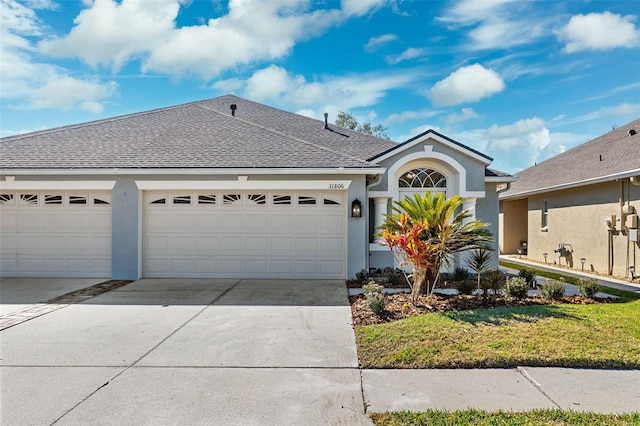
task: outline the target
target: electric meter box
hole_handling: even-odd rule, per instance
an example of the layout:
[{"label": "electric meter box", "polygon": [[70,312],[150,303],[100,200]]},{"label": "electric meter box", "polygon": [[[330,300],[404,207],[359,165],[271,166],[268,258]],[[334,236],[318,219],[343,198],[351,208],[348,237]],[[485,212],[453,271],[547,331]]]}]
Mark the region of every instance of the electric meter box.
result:
[{"label": "electric meter box", "polygon": [[628,234],[629,236],[629,241],[632,242],[637,242],[639,241],[638,236],[638,229],[630,229]]}]

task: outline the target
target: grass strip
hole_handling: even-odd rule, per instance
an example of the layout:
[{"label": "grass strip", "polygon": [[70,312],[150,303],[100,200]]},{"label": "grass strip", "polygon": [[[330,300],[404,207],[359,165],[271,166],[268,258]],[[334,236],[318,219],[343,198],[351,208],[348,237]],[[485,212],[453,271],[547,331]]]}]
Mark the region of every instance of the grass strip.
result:
[{"label": "grass strip", "polygon": [[618,368],[627,369],[640,368],[640,328],[638,324],[639,301],[625,303],[614,303],[587,305],[568,305],[564,304],[516,307],[502,307],[472,311],[454,311],[443,313],[429,313],[388,323],[355,327],[360,363],[363,368],[512,368],[518,366],[546,366],[584,368]]},{"label": "grass strip", "polygon": [[488,426],[584,426],[598,425],[619,426],[636,426],[640,424],[640,413],[623,414],[619,415],[613,414],[601,414],[586,412],[556,410],[535,410],[528,412],[511,412],[507,411],[489,412],[481,410],[461,410],[457,411],[435,410],[430,410],[423,412],[412,412],[404,411],[400,412],[374,413],[369,415],[377,426],[436,426],[440,425],[453,426],[463,425]]}]

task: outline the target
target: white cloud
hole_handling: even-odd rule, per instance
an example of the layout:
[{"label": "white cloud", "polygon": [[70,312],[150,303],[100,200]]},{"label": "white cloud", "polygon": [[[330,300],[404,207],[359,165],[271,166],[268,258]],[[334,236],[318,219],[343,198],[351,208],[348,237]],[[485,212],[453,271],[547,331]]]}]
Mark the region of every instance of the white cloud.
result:
[{"label": "white cloud", "polygon": [[252,76],[248,78],[242,90],[245,97],[261,102],[270,101],[308,108],[312,105],[320,105],[333,104],[337,98],[342,104],[338,107],[343,110],[374,105],[385,96],[387,91],[406,86],[417,79],[417,75],[406,71],[397,74],[389,73],[371,73],[337,77],[326,76],[314,81],[307,81],[303,75],[291,75],[284,68],[272,65],[266,68],[256,71]]},{"label": "white cloud", "polygon": [[467,121],[471,119],[477,119],[481,116],[471,108],[463,108],[460,113],[453,113],[448,116],[446,120],[447,124],[458,124]]},{"label": "white cloud", "polygon": [[634,24],[635,16],[623,16],[609,12],[602,13],[592,13],[585,15],[576,15],[572,17],[567,25],[557,32],[557,37],[562,41],[567,43],[564,49],[567,53],[571,53],[586,50],[606,50],[616,48],[632,48],[640,45],[640,30],[636,29]]},{"label": "white cloud", "polygon": [[[15,109],[80,109],[92,112],[102,112],[103,102],[116,93],[118,87],[116,82],[104,83],[96,79],[86,79],[75,77],[66,69],[34,60],[36,50],[27,37],[42,35],[44,31],[34,11],[12,0],[2,0],[1,4],[0,71],[2,78],[2,90],[0,97],[6,106]],[[33,3],[40,8],[51,8],[55,6],[43,0]]]},{"label": "white cloud", "polygon": [[486,136],[489,141],[489,149],[497,151],[509,151],[515,149],[532,150],[536,154],[547,146],[550,142],[549,131],[546,127],[544,121],[537,117],[519,120],[513,124],[502,126],[492,125],[486,132]]},{"label": "white cloud", "polygon": [[413,59],[418,58],[424,55],[428,50],[424,48],[408,48],[400,54],[396,55],[390,55],[386,57],[387,61],[390,65],[394,65],[404,61]]},{"label": "white cloud", "polygon": [[586,113],[579,116],[569,117],[563,115],[561,119],[554,121],[552,127],[559,127],[591,121],[604,118],[615,118],[623,121],[624,122],[637,118],[640,114],[640,104],[625,103],[601,108],[597,110]]},{"label": "white cloud", "polygon": [[383,45],[399,39],[398,35],[392,34],[386,34],[379,36],[375,37],[371,37],[366,45],[365,44],[364,50],[368,52],[372,52],[379,48],[379,47]]},{"label": "white cloud", "polygon": [[383,122],[386,124],[398,123],[402,123],[406,121],[413,121],[421,119],[433,117],[441,113],[438,111],[430,110],[426,110],[410,111],[404,111],[400,113],[394,113],[388,116]]},{"label": "white cloud", "polygon": [[176,20],[182,4],[188,0],[123,0],[119,2],[112,0],[96,0],[76,18],[74,28],[64,37],[41,42],[39,46],[46,53],[60,57],[76,57],[93,66],[110,66],[115,72],[132,60],[140,60],[142,71],[168,74],[175,78],[192,75],[208,80],[220,75],[223,71],[258,62],[272,61],[288,55],[297,42],[317,36],[332,26],[341,24],[350,18],[371,13],[386,4],[387,0],[343,0],[341,9],[326,9],[310,10],[311,2],[295,0],[264,1],[260,0],[231,0],[228,5],[228,13],[200,25],[177,27]]},{"label": "white cloud", "polygon": [[471,102],[475,102],[504,90],[505,84],[501,77],[493,70],[484,68],[480,63],[460,68],[444,79],[436,83],[431,90],[431,96],[435,105],[440,106],[448,106]]},{"label": "white cloud", "polygon": [[437,19],[456,29],[467,27],[471,28],[468,34],[469,42],[466,47],[471,50],[500,49],[527,44],[547,34],[550,26],[554,18],[531,17],[535,10],[529,3],[510,0],[488,0],[484,1],[472,0],[465,0],[456,2]]}]

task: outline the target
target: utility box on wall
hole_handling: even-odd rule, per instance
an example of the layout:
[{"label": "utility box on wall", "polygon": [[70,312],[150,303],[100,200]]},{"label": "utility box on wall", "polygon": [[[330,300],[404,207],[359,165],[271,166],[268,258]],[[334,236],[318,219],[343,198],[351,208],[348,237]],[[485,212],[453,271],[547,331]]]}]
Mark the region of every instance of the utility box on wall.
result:
[{"label": "utility box on wall", "polygon": [[632,242],[636,242],[636,244],[639,240],[638,239],[638,229],[630,229],[629,232],[629,241]]},{"label": "utility box on wall", "polygon": [[630,214],[626,216],[626,227],[630,229],[637,229],[638,227],[638,215],[636,214]]}]

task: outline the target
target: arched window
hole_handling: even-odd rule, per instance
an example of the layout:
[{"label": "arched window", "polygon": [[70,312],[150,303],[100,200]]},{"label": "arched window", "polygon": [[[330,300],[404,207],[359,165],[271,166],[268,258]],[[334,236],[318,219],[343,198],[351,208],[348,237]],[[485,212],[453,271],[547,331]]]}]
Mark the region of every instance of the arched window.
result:
[{"label": "arched window", "polygon": [[446,195],[447,185],[447,179],[443,174],[436,170],[428,168],[416,168],[406,172],[399,177],[398,186],[400,199],[418,192],[423,195],[427,192],[444,192]]}]

